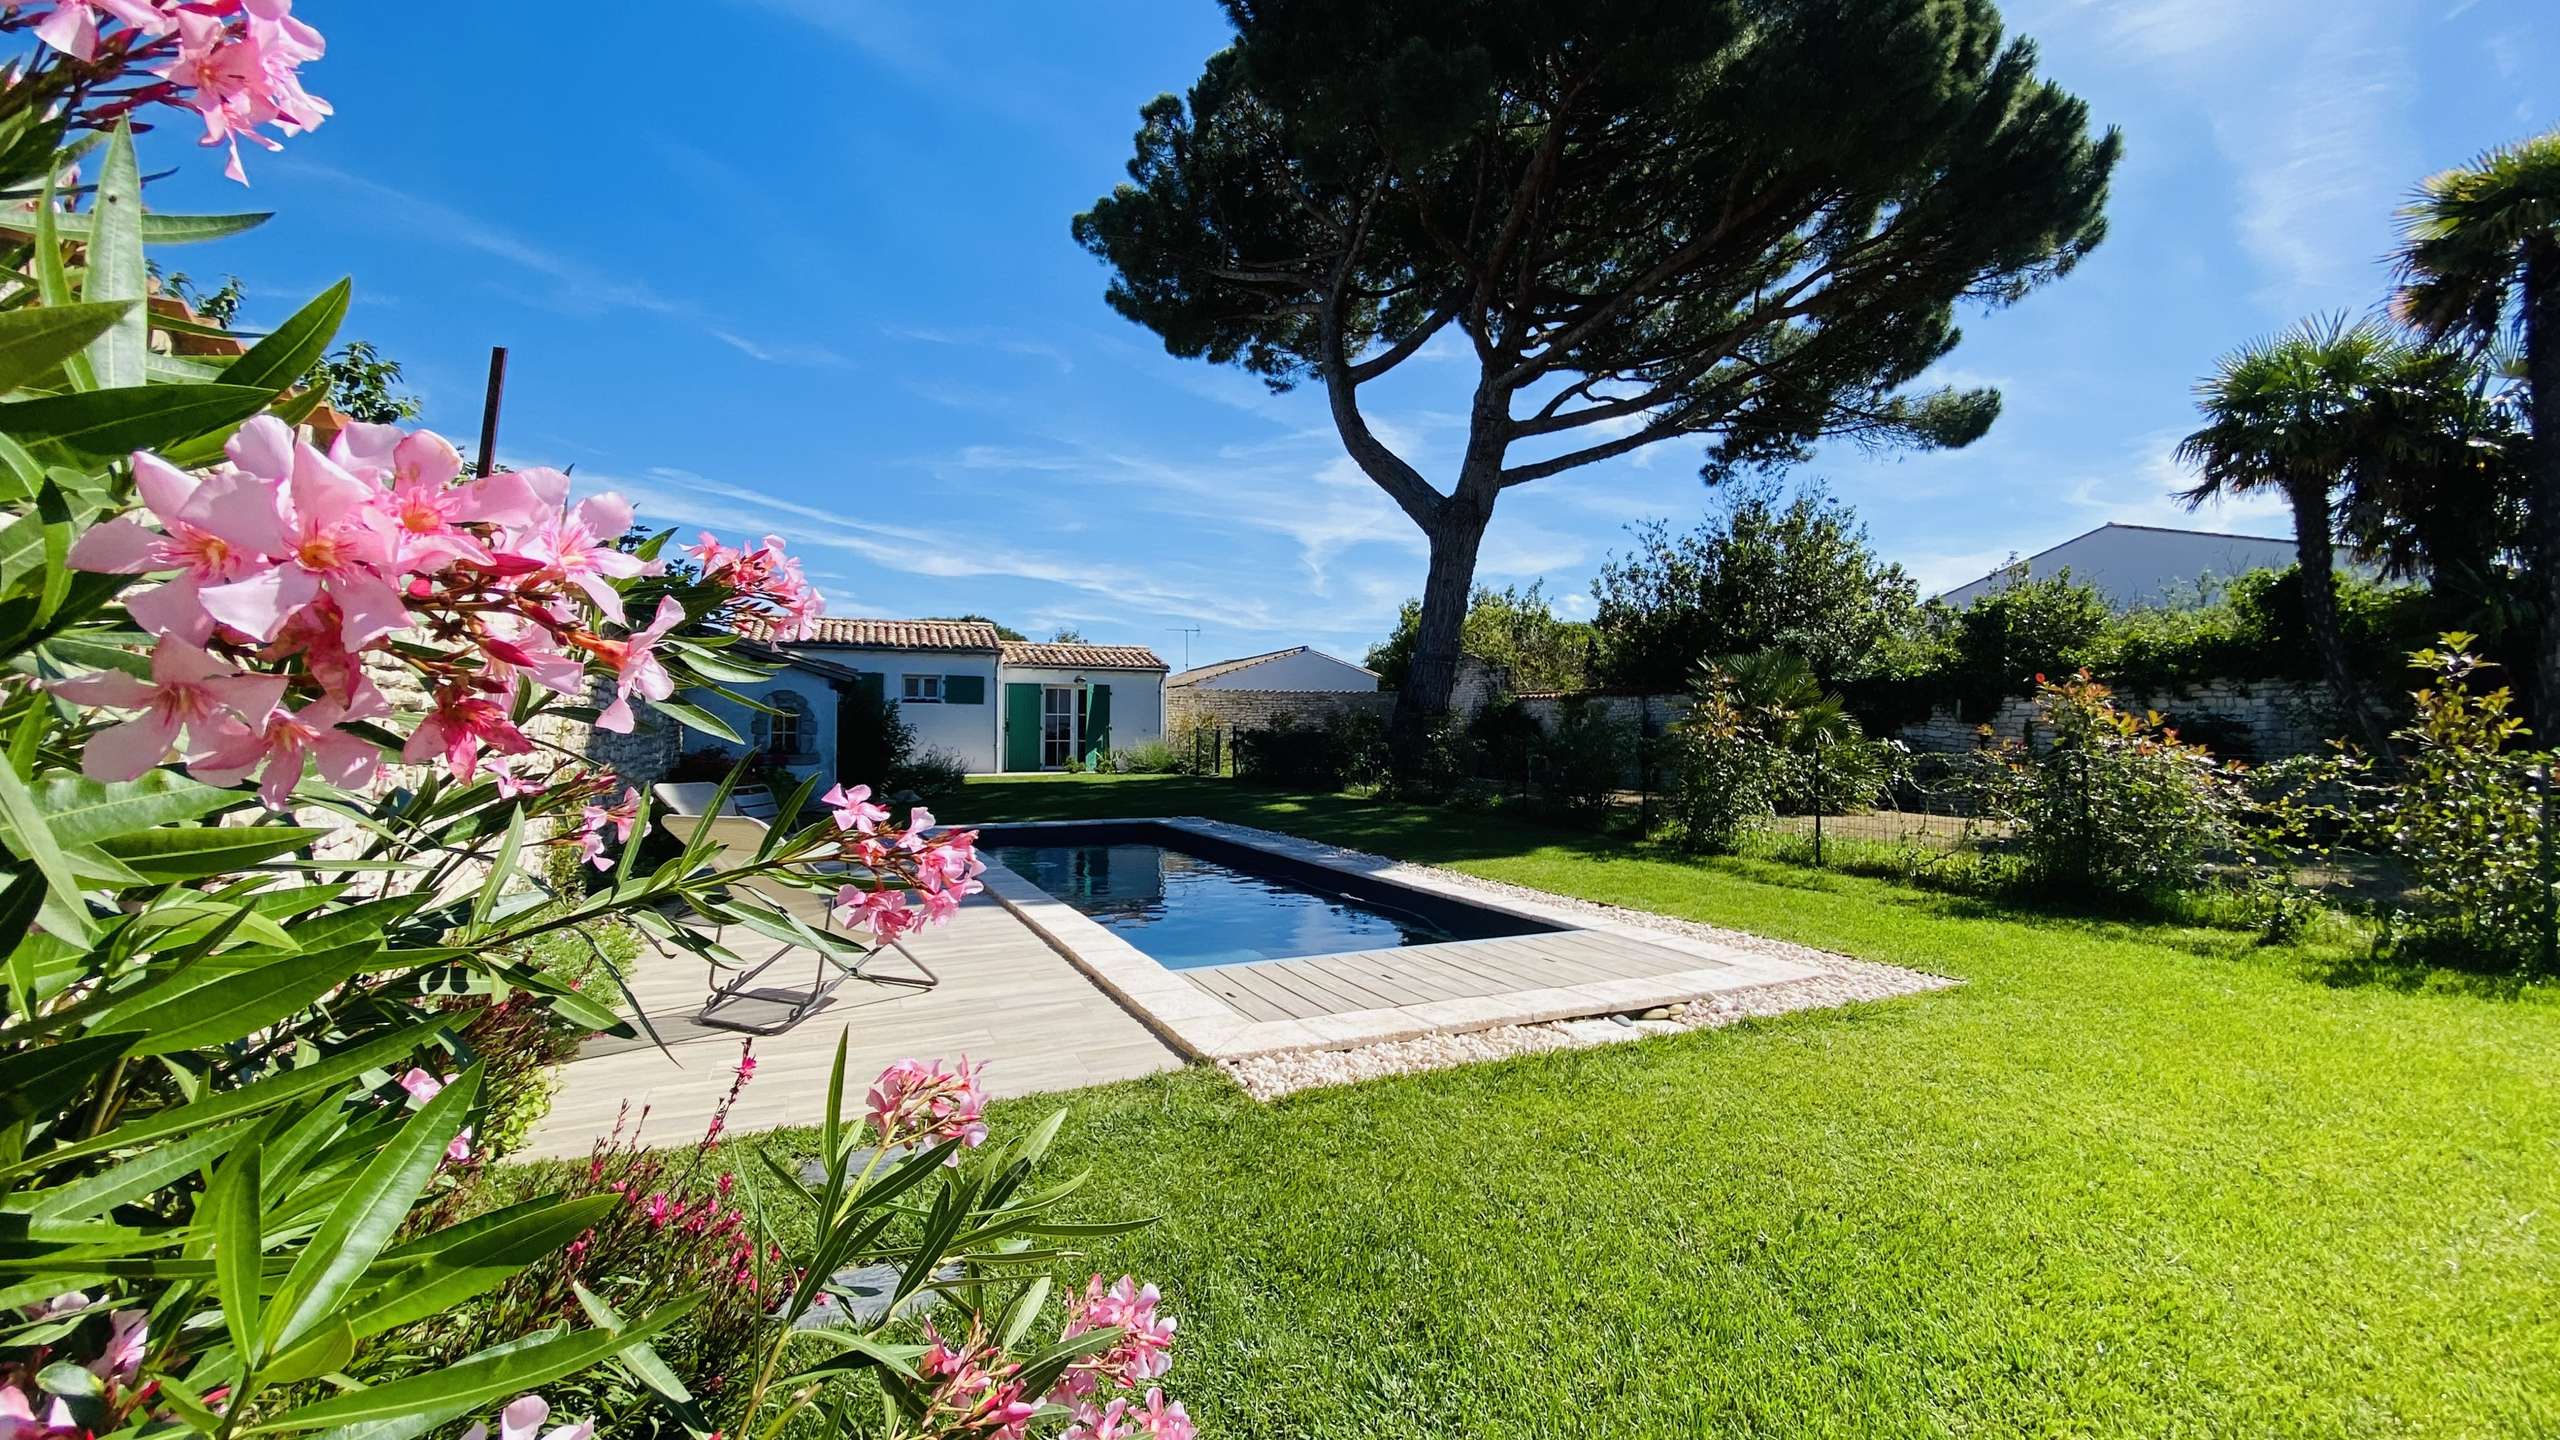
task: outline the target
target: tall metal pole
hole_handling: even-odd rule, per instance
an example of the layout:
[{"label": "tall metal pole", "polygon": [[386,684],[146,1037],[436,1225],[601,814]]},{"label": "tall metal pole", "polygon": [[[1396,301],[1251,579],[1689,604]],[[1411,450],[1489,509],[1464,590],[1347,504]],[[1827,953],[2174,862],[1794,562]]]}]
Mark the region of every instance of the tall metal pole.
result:
[{"label": "tall metal pole", "polygon": [[491,349],[476,474],[484,476],[494,473],[497,433],[504,387],[508,350],[501,345]]}]

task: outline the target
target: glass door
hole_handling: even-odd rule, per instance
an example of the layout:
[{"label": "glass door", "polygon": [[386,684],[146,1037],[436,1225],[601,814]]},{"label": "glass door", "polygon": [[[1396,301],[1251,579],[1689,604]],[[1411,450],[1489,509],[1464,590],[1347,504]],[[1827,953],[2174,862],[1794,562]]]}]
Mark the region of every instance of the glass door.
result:
[{"label": "glass door", "polygon": [[1072,764],[1076,755],[1078,690],[1072,686],[1047,686],[1044,693],[1042,741],[1042,766],[1047,769],[1064,769]]}]

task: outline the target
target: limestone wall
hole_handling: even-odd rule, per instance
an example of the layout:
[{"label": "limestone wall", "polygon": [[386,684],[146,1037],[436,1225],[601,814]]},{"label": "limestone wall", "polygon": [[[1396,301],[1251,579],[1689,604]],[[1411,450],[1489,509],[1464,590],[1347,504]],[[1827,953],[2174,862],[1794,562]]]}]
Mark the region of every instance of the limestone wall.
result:
[{"label": "limestone wall", "polygon": [[[2201,743],[2223,757],[2260,763],[2325,750],[2329,738],[2339,732],[2325,695],[2317,688],[2288,682],[2219,680],[2201,683],[2178,693],[2150,694],[2119,689],[2115,700],[2121,708],[2157,711],[2186,738]],[[1945,709],[1898,732],[1901,739],[1915,751],[1950,753],[1974,749],[1983,743],[1985,725],[1997,740],[2028,738],[2036,710],[2031,696],[2005,698],[1987,722],[1968,721]]]}]

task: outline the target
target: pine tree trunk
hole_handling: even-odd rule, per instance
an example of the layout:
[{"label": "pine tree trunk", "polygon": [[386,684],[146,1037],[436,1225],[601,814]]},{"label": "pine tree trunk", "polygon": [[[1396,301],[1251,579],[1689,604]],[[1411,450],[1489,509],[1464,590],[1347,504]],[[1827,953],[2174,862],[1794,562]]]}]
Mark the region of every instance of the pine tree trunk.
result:
[{"label": "pine tree trunk", "polygon": [[1491,504],[1453,500],[1426,534],[1429,544],[1429,563],[1407,676],[1398,696],[1390,727],[1391,748],[1398,769],[1405,772],[1429,738],[1447,719],[1462,652],[1464,624],[1472,594],[1478,551],[1490,518]]},{"label": "pine tree trunk", "polygon": [[2294,485],[2289,496],[2294,519],[2298,579],[2301,585],[2305,621],[2331,697],[2349,731],[2371,754],[2388,759],[2392,752],[2387,730],[2366,706],[2348,658],[2336,601],[2334,553],[2327,480],[2323,477]]},{"label": "pine tree trunk", "polygon": [[2547,745],[2560,736],[2560,240],[2544,239],[2527,242],[2521,295],[2529,430],[2527,488],[2532,508],[2532,589],[2540,614],[2540,634],[2534,664],[2535,725],[2540,742]]}]

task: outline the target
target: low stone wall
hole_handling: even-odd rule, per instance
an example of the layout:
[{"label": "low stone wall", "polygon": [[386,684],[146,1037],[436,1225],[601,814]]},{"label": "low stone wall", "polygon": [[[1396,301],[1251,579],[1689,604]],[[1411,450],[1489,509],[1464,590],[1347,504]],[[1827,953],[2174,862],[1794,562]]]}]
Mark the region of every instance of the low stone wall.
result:
[{"label": "low stone wall", "polygon": [[[2182,692],[2154,695],[2118,690],[2116,703],[2127,709],[2156,710],[2186,738],[2204,744],[2221,756],[2261,763],[2326,750],[2328,738],[2339,732],[2326,696],[2317,688],[2279,681],[2216,680],[2201,683]],[[1971,750],[1983,744],[1985,725],[1997,740],[2028,739],[2036,716],[2032,697],[2014,696],[2004,699],[1988,721],[1968,721],[1945,709],[1898,732],[1900,738],[1915,751],[1950,753]]]},{"label": "low stone wall", "polygon": [[1229,730],[1266,728],[1282,718],[1304,725],[1320,725],[1337,712],[1369,713],[1383,719],[1391,712],[1397,698],[1395,692],[1273,691],[1214,689],[1186,686],[1166,691],[1167,732],[1169,737],[1203,725]]},{"label": "low stone wall", "polygon": [[1519,697],[1523,710],[1549,733],[1554,732],[1567,705],[1578,701],[1598,708],[1604,717],[1639,736],[1656,736],[1687,715],[1694,706],[1694,699],[1685,693],[1639,693],[1607,691],[1536,693]]}]

